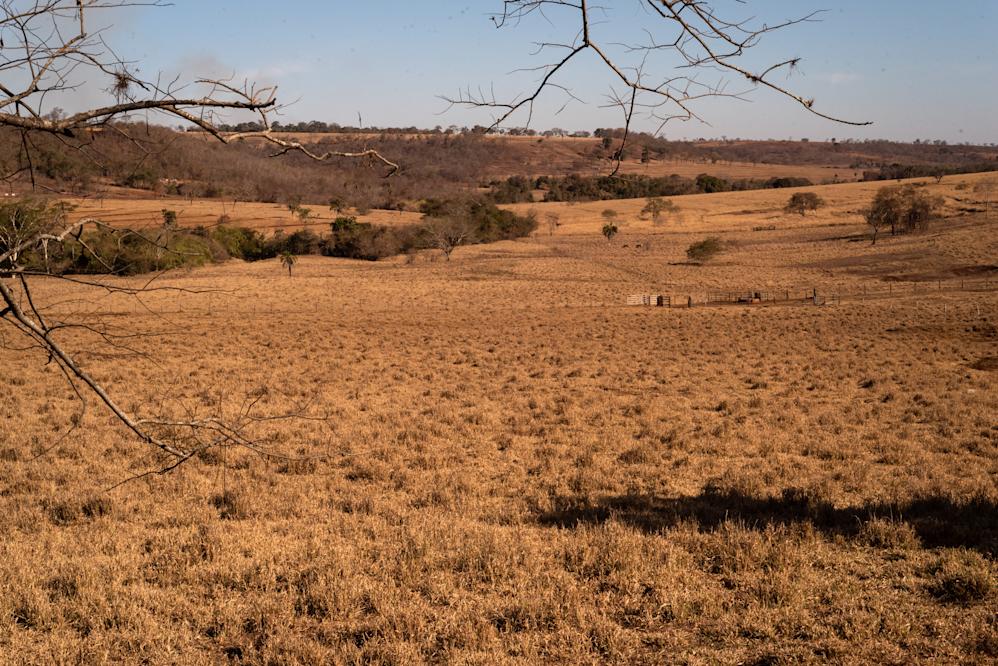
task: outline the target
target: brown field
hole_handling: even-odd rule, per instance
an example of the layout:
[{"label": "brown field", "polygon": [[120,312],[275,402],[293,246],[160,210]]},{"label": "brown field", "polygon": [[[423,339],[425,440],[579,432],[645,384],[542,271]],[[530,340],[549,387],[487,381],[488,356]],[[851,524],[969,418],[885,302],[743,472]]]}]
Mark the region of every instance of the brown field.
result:
[{"label": "brown field", "polygon": [[[298,217],[291,214],[286,205],[254,202],[243,202],[219,199],[192,199],[165,196],[152,198],[106,198],[68,199],[75,207],[71,215],[72,219],[97,218],[112,226],[136,229],[160,227],[163,223],[162,210],[167,209],[177,211],[178,225],[185,229],[199,226],[212,227],[218,225],[223,215],[228,217],[224,224],[251,228],[268,234],[278,230],[291,231],[309,227],[319,232],[328,231],[329,224],[339,214],[329,209],[327,203],[301,204],[311,209],[313,215],[303,224]],[[354,211],[345,213],[356,215],[361,222],[389,225],[411,224],[420,221],[420,213],[382,210],[372,210],[360,216]]]},{"label": "brown field", "polygon": [[[654,230],[685,233],[692,232],[748,231],[755,227],[776,225],[779,230],[832,225],[862,225],[862,212],[879,188],[896,184],[892,182],[860,182],[797,188],[771,189],[669,197],[680,209],[678,214],[657,227],[649,220],[642,220],[640,213],[646,203],[645,199],[535,204],[514,204],[506,207],[521,213],[530,210],[543,214],[554,213],[559,216],[558,234],[596,234],[605,221],[601,216],[602,211],[612,209],[619,215],[616,221],[622,232],[642,233]],[[981,182],[998,182],[998,176],[994,172],[945,177],[939,184],[932,179],[913,179],[904,182],[924,184],[929,192],[944,197],[946,213],[957,215],[970,211],[984,211],[983,195],[974,192],[974,187]],[[803,216],[784,214],[783,208],[791,194],[800,191],[816,192],[827,204],[816,213]]]},{"label": "brown field", "polygon": [[[39,285],[37,295],[60,311],[79,307],[146,336],[126,341],[135,353],[105,348],[81,331],[64,334],[89,368],[132,407],[230,413],[252,392],[266,385],[268,410],[306,402],[313,418],[280,423],[268,445],[292,458],[266,458],[238,449],[210,452],[172,474],[149,476],[106,490],[157,462],[95,406],[83,419],[84,428],[58,441],[78,405],[56,370],[6,336],[0,355],[0,658],[7,663],[344,663],[585,664],[996,663],[998,645],[998,215],[984,215],[965,175],[927,186],[946,197],[949,216],[921,234],[869,243],[857,212],[881,183],[815,188],[830,206],[806,217],[783,215],[786,190],[675,197],[682,214],[658,226],[636,217],[643,201],[534,205],[561,215],[561,227],[521,241],[457,249],[449,263],[432,254],[373,263],[304,256],[289,278],[277,261],[228,263],[165,276],[161,282],[209,293],[151,292],[136,301],[54,282]],[[669,308],[624,308],[628,293],[702,294],[711,289],[809,290],[844,295],[838,303]],[[683,251],[708,233],[719,235],[729,249],[708,265],[690,265]],[[285,208],[239,203],[233,223],[290,219]],[[162,202],[106,203],[124,221],[157,217]],[[621,212],[621,232],[611,243],[598,234],[606,207]],[[222,214],[198,201],[181,223]]]}]

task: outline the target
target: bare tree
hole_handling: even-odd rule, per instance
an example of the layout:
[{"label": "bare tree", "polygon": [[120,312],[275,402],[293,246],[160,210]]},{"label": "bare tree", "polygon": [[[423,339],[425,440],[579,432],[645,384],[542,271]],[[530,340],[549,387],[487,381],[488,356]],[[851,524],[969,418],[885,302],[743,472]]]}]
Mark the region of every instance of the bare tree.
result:
[{"label": "bare tree", "polygon": [[[566,97],[565,105],[580,98],[562,83],[560,75],[571,63],[587,55],[615,81],[608,93],[609,106],[620,108],[625,122],[618,146],[609,155],[615,175],[619,169],[636,112],[646,113],[657,125],[658,132],[671,120],[702,120],[695,107],[700,100],[719,97],[742,98],[748,91],[730,91],[728,78],[745,80],[751,87],[762,87],[792,100],[814,115],[839,123],[866,125],[871,123],[843,120],[816,110],[814,100],[795,93],[776,77],[796,70],[801,58],[793,57],[759,67],[747,65],[744,56],[768,34],[819,18],[819,12],[771,24],[735,16],[737,9],[715,10],[716,3],[709,0],[639,0],[646,17],[642,30],[644,37],[633,43],[612,43],[601,39],[602,23],[612,22],[608,8],[593,5],[587,0],[505,0],[502,11],[491,18],[497,28],[517,25],[535,15],[543,18],[555,29],[564,29],[564,35],[538,44],[537,52],[557,54],[544,64],[524,70],[538,75],[540,79],[529,91],[510,100],[501,100],[492,92],[464,90],[455,97],[444,97],[450,104],[487,109],[494,111],[493,130],[522,111],[529,127],[536,103],[547,90],[561,91]],[[662,66],[668,72],[652,72]]]},{"label": "bare tree", "polygon": [[431,245],[440,250],[448,261],[454,250],[459,246],[473,242],[475,234],[475,228],[469,220],[452,214],[451,216],[427,218],[423,228]]},{"label": "bare tree", "polygon": [[884,206],[872,206],[864,211],[864,217],[868,225],[871,229],[871,245],[875,245],[881,230],[891,226],[892,222],[892,216],[890,210]]},{"label": "bare tree", "polygon": [[992,203],[993,194],[998,188],[998,179],[987,178],[978,182],[974,187],[974,192],[983,196],[983,201],[985,213],[985,219],[990,218],[990,210]]},{"label": "bare tree", "polygon": [[[110,131],[128,135],[121,123],[139,113],[190,123],[224,144],[255,139],[275,145],[277,156],[297,151],[314,160],[367,157],[382,162],[392,174],[400,167],[373,149],[355,152],[330,151],[319,154],[297,141],[275,135],[270,118],[278,108],[276,87],[259,87],[252,83],[202,78],[187,82],[174,78],[143,79],[135,66],[118,55],[105,41],[104,30],[91,26],[100,16],[128,6],[164,6],[160,0],[0,0],[0,127],[14,128],[21,133],[22,161],[6,178],[27,172],[34,183],[33,136],[43,133],[55,136],[68,145],[94,158],[94,152],[85,150],[97,133]],[[102,79],[108,102],[68,115],[54,106],[60,97],[82,86],[100,90]],[[256,113],[260,130],[225,134],[217,126],[218,113],[236,111]]]},{"label": "bare tree", "polygon": [[545,214],[545,219],[548,227],[549,235],[553,235],[554,232],[560,224],[560,217],[558,213],[553,212],[549,212]]}]

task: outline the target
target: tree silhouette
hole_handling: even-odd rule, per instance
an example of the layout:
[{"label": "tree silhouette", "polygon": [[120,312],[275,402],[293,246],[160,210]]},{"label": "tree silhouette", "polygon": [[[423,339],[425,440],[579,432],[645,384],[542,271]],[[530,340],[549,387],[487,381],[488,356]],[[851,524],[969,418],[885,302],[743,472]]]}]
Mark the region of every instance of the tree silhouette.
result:
[{"label": "tree silhouette", "polygon": [[664,200],[659,197],[651,197],[646,200],[646,203],[641,212],[642,215],[650,216],[654,224],[659,224],[662,213],[674,213],[679,209],[671,200]]},{"label": "tree silhouette", "polygon": [[797,192],[792,195],[785,206],[784,210],[788,213],[795,213],[803,216],[809,211],[815,211],[825,203],[823,199],[814,192]]},{"label": "tree silhouette", "polygon": [[292,274],[292,267],[296,264],[298,259],[297,256],[289,251],[283,251],[280,256],[280,261],[282,265],[287,268],[289,276],[293,275]]}]

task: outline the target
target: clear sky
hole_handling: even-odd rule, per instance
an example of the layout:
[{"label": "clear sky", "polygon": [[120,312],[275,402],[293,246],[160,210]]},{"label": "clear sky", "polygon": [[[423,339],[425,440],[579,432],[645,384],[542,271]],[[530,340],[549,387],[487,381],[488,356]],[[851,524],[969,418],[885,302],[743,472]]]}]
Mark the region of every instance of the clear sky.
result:
[{"label": "clear sky", "polygon": [[[545,63],[544,57],[532,55],[532,42],[572,40],[576,17],[554,13],[550,22],[538,17],[517,27],[496,30],[488,16],[503,5],[500,0],[414,2],[399,0],[196,0],[173,0],[172,7],[128,9],[115,17],[107,38],[121,55],[142,62],[142,74],[232,75],[280,85],[280,101],[293,103],[281,121],[318,120],[356,125],[358,112],[367,126],[417,126],[490,124],[488,111],[447,109],[439,95],[453,95],[465,87],[493,89],[505,98],[530,89],[538,74],[512,71]],[[801,72],[785,82],[803,95],[816,97],[817,108],[834,115],[876,123],[870,128],[850,128],[813,117],[786,99],[759,89],[748,96],[751,101],[713,100],[698,107],[709,124],[675,122],[664,129],[668,137],[839,138],[945,139],[951,142],[998,142],[998,0],[747,0],[747,4],[717,0],[715,8],[773,23],[825,8],[821,22],[798,25],[768,36],[753,52],[750,63],[772,62],[802,56]],[[554,91],[540,105],[531,126],[589,129],[622,125],[620,111],[601,108],[610,82],[590,54],[568,70],[562,82],[587,103],[574,102],[559,112],[566,97]],[[638,0],[603,0],[607,12],[594,20],[595,39],[636,41],[644,28],[656,26]],[[668,73],[669,62],[657,62],[655,72]],[[646,120],[638,128],[649,129],[658,125]]]}]

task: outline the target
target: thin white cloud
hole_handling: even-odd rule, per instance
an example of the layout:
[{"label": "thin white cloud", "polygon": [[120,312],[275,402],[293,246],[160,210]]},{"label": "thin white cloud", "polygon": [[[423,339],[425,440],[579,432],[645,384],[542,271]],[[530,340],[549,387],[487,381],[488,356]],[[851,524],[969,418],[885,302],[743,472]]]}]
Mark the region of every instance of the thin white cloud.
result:
[{"label": "thin white cloud", "polygon": [[237,78],[264,83],[275,83],[289,76],[308,72],[311,69],[308,63],[301,61],[289,61],[270,65],[260,68],[251,68],[239,73]]}]

